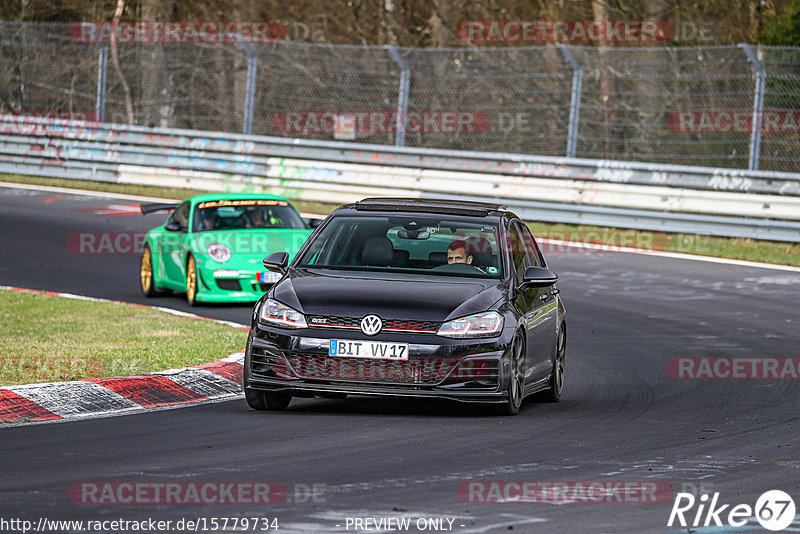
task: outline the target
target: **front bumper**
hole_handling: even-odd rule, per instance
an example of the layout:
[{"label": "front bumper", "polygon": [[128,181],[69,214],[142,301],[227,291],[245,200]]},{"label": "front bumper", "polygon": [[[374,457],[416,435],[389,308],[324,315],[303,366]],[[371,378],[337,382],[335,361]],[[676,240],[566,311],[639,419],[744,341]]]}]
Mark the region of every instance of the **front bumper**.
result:
[{"label": "front bumper", "polygon": [[200,302],[256,302],[274,283],[261,283],[256,280],[257,271],[237,270],[238,276],[215,276],[216,271],[225,270],[218,267],[212,268],[202,268],[198,268],[200,290],[197,295],[196,300]]},{"label": "front bumper", "polygon": [[382,334],[371,340],[409,343],[409,357],[406,361],[360,358],[341,358],[327,355],[330,339],[358,339],[358,333],[310,328],[304,329],[302,335],[288,335],[284,329],[266,329],[259,325],[251,329],[247,345],[245,363],[245,387],[259,390],[290,393],[296,396],[323,396],[331,393],[373,396],[440,398],[474,403],[502,403],[507,401],[506,384],[510,369],[508,351],[514,330],[505,332],[500,337],[487,340],[452,340],[433,335]]}]

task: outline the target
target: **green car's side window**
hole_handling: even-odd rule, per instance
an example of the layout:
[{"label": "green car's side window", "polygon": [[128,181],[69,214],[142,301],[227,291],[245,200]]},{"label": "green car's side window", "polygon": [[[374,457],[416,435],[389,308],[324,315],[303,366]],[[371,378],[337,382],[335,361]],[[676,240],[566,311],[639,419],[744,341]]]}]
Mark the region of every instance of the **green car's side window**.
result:
[{"label": "green car's side window", "polygon": [[172,223],[177,225],[180,229],[180,231],[187,231],[188,227],[188,223],[190,206],[190,202],[184,202],[174,211],[172,215],[169,219],[167,223],[168,224]]}]

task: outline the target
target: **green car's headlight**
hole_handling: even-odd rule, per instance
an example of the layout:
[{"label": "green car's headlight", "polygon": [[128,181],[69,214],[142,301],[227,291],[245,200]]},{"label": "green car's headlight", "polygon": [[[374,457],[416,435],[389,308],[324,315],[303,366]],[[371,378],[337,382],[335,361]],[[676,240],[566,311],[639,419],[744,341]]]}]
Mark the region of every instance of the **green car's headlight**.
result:
[{"label": "green car's headlight", "polygon": [[225,245],[220,243],[214,243],[209,246],[207,250],[210,257],[215,261],[220,263],[224,263],[228,261],[231,257],[231,252],[229,248]]},{"label": "green car's headlight", "polygon": [[267,299],[261,307],[259,314],[259,318],[262,322],[276,325],[288,328],[307,328],[307,324],[304,315],[298,311],[275,300],[271,299]]},{"label": "green car's headlight", "polygon": [[454,338],[469,338],[490,337],[499,334],[503,326],[503,317],[497,312],[493,311],[489,311],[452,320],[442,324],[437,333],[437,335]]}]

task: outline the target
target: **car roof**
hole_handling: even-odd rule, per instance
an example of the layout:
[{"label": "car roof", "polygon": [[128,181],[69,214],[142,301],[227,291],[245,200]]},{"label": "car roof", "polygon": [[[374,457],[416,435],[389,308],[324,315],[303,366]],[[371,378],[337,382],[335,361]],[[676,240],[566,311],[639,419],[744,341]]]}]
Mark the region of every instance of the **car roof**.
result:
[{"label": "car roof", "polygon": [[289,200],[277,195],[261,193],[207,193],[190,197],[185,200],[190,200],[194,202],[201,202],[217,200],[242,200],[253,199],[276,200],[283,200],[290,204],[292,203]]},{"label": "car roof", "polygon": [[501,204],[445,199],[386,198],[367,198],[343,207],[362,211],[421,212],[439,214],[448,214],[481,217],[493,215],[501,215],[507,213],[506,206]]}]

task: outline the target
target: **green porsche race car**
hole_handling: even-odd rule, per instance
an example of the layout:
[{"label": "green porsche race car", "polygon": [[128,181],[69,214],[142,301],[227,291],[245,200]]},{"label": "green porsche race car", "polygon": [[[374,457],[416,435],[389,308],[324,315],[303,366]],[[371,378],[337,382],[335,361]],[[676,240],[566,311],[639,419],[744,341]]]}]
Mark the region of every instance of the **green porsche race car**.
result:
[{"label": "green porsche race car", "polygon": [[265,270],[262,264],[263,258],[273,252],[286,251],[292,258],[312,232],[312,227],[286,199],[275,195],[235,193],[195,195],[178,204],[142,204],[141,210],[143,214],[159,211],[173,211],[166,223],[147,232],[143,246],[140,273],[141,288],[146,296],[153,297],[173,290],[185,292],[190,306],[200,302],[252,302],[257,300],[278,280],[279,275]]}]

